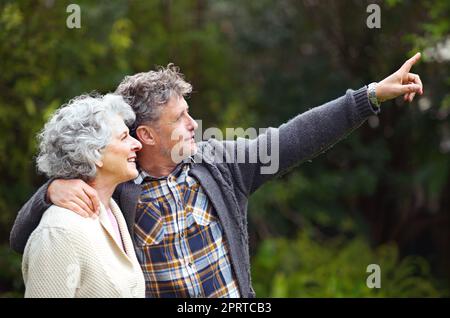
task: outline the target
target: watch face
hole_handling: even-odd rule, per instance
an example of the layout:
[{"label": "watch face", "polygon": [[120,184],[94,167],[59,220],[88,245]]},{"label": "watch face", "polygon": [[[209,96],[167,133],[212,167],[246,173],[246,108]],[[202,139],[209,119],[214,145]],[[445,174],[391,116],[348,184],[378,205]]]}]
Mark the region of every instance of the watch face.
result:
[{"label": "watch face", "polygon": [[371,102],[374,106],[379,107],[379,104],[377,99],[374,95],[371,99]]},{"label": "watch face", "polygon": [[372,105],[377,106],[375,107],[379,107],[378,99],[377,99],[373,85],[370,85],[369,90],[369,99]]}]

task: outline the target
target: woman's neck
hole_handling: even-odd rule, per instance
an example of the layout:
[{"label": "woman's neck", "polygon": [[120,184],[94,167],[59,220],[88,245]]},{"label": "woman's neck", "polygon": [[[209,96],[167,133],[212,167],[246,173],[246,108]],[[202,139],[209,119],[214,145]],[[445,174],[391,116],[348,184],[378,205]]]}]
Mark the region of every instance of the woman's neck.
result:
[{"label": "woman's neck", "polygon": [[109,209],[110,207],[110,201],[113,193],[117,185],[117,184],[112,182],[101,176],[97,176],[94,180],[88,182],[88,183],[92,188],[96,190],[100,201],[105,207],[105,208]]}]

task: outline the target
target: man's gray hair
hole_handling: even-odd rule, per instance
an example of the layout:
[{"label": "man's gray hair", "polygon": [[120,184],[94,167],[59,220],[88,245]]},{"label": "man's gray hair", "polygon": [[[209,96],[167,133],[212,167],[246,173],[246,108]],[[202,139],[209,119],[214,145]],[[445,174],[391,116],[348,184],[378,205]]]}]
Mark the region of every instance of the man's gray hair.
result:
[{"label": "man's gray hair", "polygon": [[120,95],[108,94],[103,96],[83,95],[73,99],[56,111],[38,135],[40,152],[37,158],[37,166],[39,171],[45,173],[48,177],[63,178],[79,178],[86,180],[94,178],[97,170],[95,163],[101,160],[103,149],[109,144],[113,131],[110,122],[110,118],[115,115],[120,115],[127,125],[131,125],[135,119],[135,115],[132,109]]},{"label": "man's gray hair", "polygon": [[116,89],[115,93],[122,95],[131,106],[136,114],[136,120],[132,128],[133,132],[139,126],[146,123],[154,123],[160,118],[162,106],[166,105],[171,97],[175,95],[184,96],[192,92],[192,85],[185,81],[178,67],[171,63],[165,68],[159,66],[156,71],[152,71],[140,73],[130,76],[126,76]]}]

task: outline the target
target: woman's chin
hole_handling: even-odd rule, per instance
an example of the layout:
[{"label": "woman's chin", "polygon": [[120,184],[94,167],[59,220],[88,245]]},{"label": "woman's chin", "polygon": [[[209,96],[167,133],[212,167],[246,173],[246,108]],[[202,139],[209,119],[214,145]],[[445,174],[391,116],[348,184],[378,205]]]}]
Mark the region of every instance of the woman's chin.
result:
[{"label": "woman's chin", "polygon": [[129,174],[130,176],[130,180],[135,179],[138,175],[139,173],[137,169],[135,167],[133,170],[132,168]]},{"label": "woman's chin", "polygon": [[129,167],[126,172],[122,175],[121,182],[126,182],[132,180],[133,180],[137,177],[139,173],[137,169]]}]

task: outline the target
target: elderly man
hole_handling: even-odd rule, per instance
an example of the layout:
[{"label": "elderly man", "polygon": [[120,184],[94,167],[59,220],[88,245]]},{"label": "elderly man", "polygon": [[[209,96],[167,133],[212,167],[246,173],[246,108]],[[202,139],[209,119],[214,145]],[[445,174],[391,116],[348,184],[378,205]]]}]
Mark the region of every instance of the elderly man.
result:
[{"label": "elderly man", "polygon": [[[284,172],[289,168],[322,153],[361,125],[371,116],[379,113],[381,102],[403,95],[405,100],[412,101],[415,95],[424,93],[419,76],[410,72],[411,67],[421,58],[419,53],[410,59],[397,71],[380,82],[370,84],[355,91],[350,89],[341,97],[299,115],[276,129],[272,128],[252,140],[220,141],[213,139],[196,144],[193,138],[197,124],[189,114],[189,107],[183,96],[191,92],[191,87],[174,66],[126,77],[115,91],[127,99],[138,117],[131,130],[143,146],[138,154],[139,176],[133,181],[121,184],[113,194],[124,215],[133,238],[137,255],[145,276],[147,297],[255,297],[252,287],[248,246],[247,207],[249,196],[267,181]],[[80,180],[48,180],[20,210],[11,233],[11,247],[21,253],[29,236],[38,224],[44,211],[52,204],[69,209],[87,217],[95,214],[98,209],[98,196],[93,189]],[[278,151],[279,169],[273,173],[264,173],[262,169],[268,163],[260,159],[249,162],[235,160],[241,150],[248,157],[259,152],[261,147],[268,147],[271,152]],[[269,142],[277,136],[275,146]]]}]

